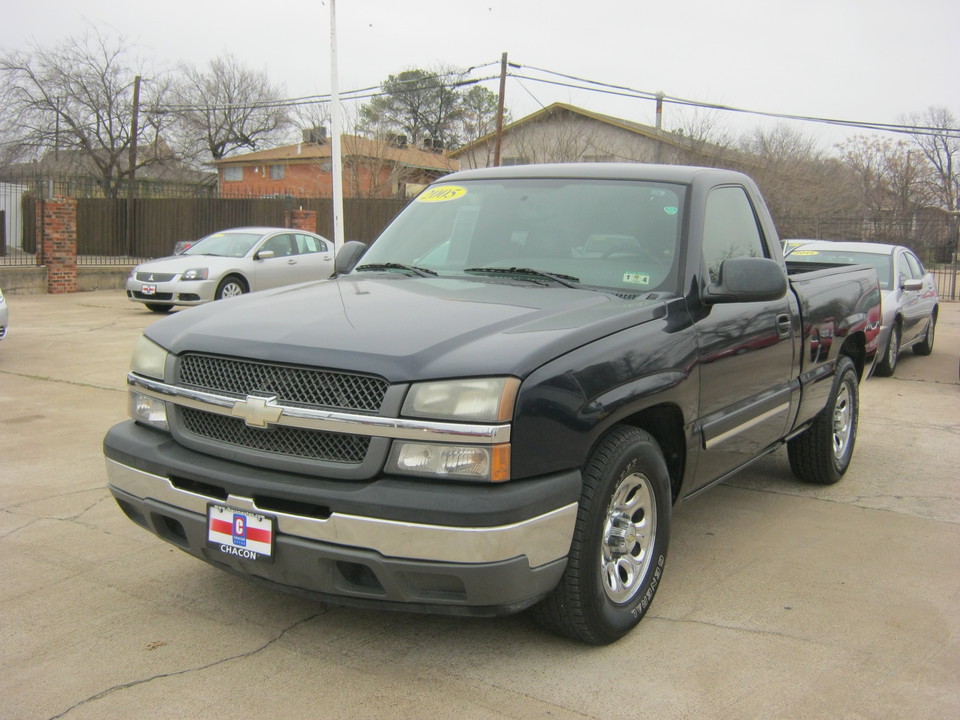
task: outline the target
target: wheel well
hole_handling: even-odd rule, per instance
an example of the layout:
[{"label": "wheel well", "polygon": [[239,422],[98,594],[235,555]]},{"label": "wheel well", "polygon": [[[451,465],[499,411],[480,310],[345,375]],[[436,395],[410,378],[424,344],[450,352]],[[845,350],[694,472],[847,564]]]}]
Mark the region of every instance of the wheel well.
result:
[{"label": "wheel well", "polygon": [[845,340],[839,352],[838,356],[846,356],[850,357],[854,364],[858,375],[858,380],[862,380],[866,362],[866,341],[865,336],[861,333],[856,333]]},{"label": "wheel well", "polygon": [[661,405],[645,409],[622,421],[626,424],[645,430],[656,440],[665,459],[670,478],[673,501],[677,500],[682,482],[686,456],[686,444],[683,428],[683,417],[679,408],[673,405]]},{"label": "wheel well", "polygon": [[246,289],[249,290],[250,286],[248,281],[241,273],[237,272],[230,272],[222,278],[218,284],[218,288],[222,286],[226,282],[231,279],[235,279],[241,282]]}]

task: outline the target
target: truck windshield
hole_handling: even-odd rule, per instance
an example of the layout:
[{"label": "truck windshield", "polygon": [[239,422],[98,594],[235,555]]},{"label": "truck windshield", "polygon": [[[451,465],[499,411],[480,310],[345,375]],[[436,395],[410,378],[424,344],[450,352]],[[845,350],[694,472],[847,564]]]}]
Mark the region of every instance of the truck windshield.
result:
[{"label": "truck windshield", "polygon": [[585,179],[539,179],[477,180],[435,184],[427,189],[400,214],[364,255],[356,272],[368,272],[392,263],[431,271],[442,277],[458,276],[485,282],[537,280],[549,275],[578,280],[579,286],[633,293],[652,291],[677,292],[680,235],[685,187],[673,184]]}]

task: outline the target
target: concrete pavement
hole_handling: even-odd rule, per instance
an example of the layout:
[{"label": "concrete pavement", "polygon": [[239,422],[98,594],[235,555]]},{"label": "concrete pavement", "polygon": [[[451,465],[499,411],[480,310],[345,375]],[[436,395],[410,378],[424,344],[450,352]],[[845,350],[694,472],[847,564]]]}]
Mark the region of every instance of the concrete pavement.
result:
[{"label": "concrete pavement", "polygon": [[960,305],[943,304],[934,353],[925,359],[905,353],[894,378],[875,378],[863,383],[860,433],[853,466],[836,487],[810,487],[793,480],[782,450],[738,477],[677,509],[663,586],[650,612],[634,632],[609,648],[589,648],[546,634],[525,615],[487,621],[341,609],[281,594],[220,572],[165,544],[126,519],[107,492],[100,442],[108,427],[126,417],[125,375],[132,346],[142,329],[159,318],[114,291],[61,296],[11,295],[11,331],[0,351],[0,719],[231,716],[293,718],[605,718],[640,715],[663,718],[960,718]]}]

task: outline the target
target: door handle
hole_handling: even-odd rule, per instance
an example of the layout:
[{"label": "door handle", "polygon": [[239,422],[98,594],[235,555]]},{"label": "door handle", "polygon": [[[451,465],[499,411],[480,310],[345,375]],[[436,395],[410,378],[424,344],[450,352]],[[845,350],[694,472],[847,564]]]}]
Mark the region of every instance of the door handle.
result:
[{"label": "door handle", "polygon": [[781,314],[777,316],[777,330],[779,339],[785,339],[792,336],[792,318],[787,314]]}]

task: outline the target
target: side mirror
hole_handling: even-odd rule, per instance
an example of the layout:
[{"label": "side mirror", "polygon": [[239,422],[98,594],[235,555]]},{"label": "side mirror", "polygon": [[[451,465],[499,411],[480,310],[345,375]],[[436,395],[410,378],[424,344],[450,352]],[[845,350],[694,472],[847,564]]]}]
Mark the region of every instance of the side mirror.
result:
[{"label": "side mirror", "polygon": [[725,260],[720,267],[718,282],[707,285],[703,299],[706,304],[773,301],[783,297],[787,290],[787,276],[782,266],[774,260],[766,258],[744,257]]},{"label": "side mirror", "polygon": [[901,286],[904,291],[920,291],[923,285],[922,280],[918,279],[907,279],[902,282]]},{"label": "side mirror", "polygon": [[275,257],[276,255],[275,251],[271,250],[262,250],[256,253],[256,259],[261,260],[269,259]]},{"label": "side mirror", "polygon": [[341,247],[336,256],[335,263],[335,275],[340,275],[348,273],[355,267],[368,248],[365,243],[358,241],[348,241]]}]

